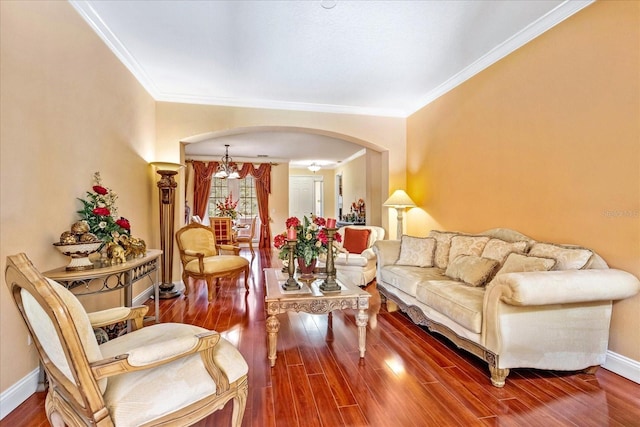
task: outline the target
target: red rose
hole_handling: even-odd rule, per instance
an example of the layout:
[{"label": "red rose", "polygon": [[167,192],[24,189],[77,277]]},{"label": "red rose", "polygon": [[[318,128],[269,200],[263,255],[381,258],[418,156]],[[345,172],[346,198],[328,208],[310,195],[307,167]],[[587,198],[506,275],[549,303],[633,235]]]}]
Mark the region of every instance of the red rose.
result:
[{"label": "red rose", "polygon": [[126,218],[122,217],[116,221],[116,223],[117,225],[126,230],[130,230],[131,227],[129,222]]},{"label": "red rose", "polygon": [[93,187],[93,191],[101,195],[106,195],[108,192],[108,190],[102,186],[96,185],[94,186]]},{"label": "red rose", "polygon": [[317,216],[313,218],[313,222],[317,225],[320,226],[324,226],[326,225],[326,221],[325,218]]},{"label": "red rose", "polygon": [[275,248],[279,249],[283,247],[286,243],[286,235],[284,234],[279,234],[274,237],[274,244]]},{"label": "red rose", "polygon": [[294,228],[300,226],[300,220],[296,217],[291,217],[286,220],[286,228],[288,229],[293,227]]},{"label": "red rose", "polygon": [[96,207],[98,208],[94,208],[92,211],[95,215],[102,216],[109,216],[110,214],[110,212],[108,208],[100,207]]},{"label": "red rose", "polygon": [[342,237],[340,233],[338,232],[337,231],[334,235],[334,241],[338,242],[338,243],[342,242]]}]

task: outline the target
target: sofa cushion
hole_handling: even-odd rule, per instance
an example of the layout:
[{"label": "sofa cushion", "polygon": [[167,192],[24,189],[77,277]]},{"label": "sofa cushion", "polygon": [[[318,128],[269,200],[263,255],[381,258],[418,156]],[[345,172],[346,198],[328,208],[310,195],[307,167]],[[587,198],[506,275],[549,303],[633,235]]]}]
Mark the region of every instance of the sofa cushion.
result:
[{"label": "sofa cushion", "polygon": [[416,288],[419,283],[431,280],[448,280],[442,269],[434,268],[427,268],[406,266],[388,265],[380,269],[380,275],[383,282],[392,286],[405,293],[415,297],[416,293]]},{"label": "sofa cushion", "polygon": [[428,237],[433,237],[436,241],[436,247],[434,257],[434,266],[445,270],[449,261],[449,254],[451,243],[452,238],[460,233],[454,232],[447,232],[431,230]]},{"label": "sofa cushion", "polygon": [[548,258],[529,256],[521,254],[511,253],[507,258],[503,265],[496,274],[496,276],[502,274],[516,272],[547,271],[551,270],[556,263],[555,259]]},{"label": "sofa cushion", "polygon": [[433,262],[436,245],[436,240],[433,238],[422,238],[403,235],[401,239],[401,245],[399,257],[395,264],[400,265],[405,265],[421,267],[433,267]]},{"label": "sofa cushion", "polygon": [[484,258],[489,258],[498,261],[501,265],[510,253],[523,253],[527,246],[527,241],[509,242],[500,239],[492,238],[486,244],[481,255]]},{"label": "sofa cushion", "polygon": [[350,253],[355,254],[359,254],[368,248],[369,238],[371,230],[367,229],[344,228],[343,248]]},{"label": "sofa cushion", "polygon": [[449,263],[461,255],[473,255],[480,256],[486,244],[490,239],[490,237],[484,236],[458,235],[451,238],[451,247],[449,253]]},{"label": "sofa cushion", "polygon": [[416,299],[420,302],[427,305],[436,311],[446,316],[462,326],[475,333],[481,333],[482,329],[482,318],[483,300],[485,291],[485,287],[472,287],[463,285],[459,282],[444,280],[434,280],[421,283],[417,286],[416,295]]},{"label": "sofa cushion", "polygon": [[587,264],[593,253],[588,249],[577,247],[568,247],[546,243],[535,243],[529,252],[529,255],[540,257],[551,258],[555,259],[556,263],[553,269],[556,270],[575,270],[582,269]]},{"label": "sofa cushion", "polygon": [[486,282],[493,274],[499,265],[498,261],[492,259],[479,257],[474,255],[461,255],[450,262],[446,270],[445,275],[455,280],[460,280],[469,285],[474,287],[483,286]]}]

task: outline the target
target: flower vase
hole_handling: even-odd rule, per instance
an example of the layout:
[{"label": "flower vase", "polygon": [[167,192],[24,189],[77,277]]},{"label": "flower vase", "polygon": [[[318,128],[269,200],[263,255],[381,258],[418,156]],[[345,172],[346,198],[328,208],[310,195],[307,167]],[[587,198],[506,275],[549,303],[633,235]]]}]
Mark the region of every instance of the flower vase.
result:
[{"label": "flower vase", "polygon": [[316,258],[313,258],[310,263],[311,264],[306,265],[304,257],[298,257],[297,259],[298,269],[300,273],[300,278],[303,279],[310,278],[314,278],[314,272],[317,260]]}]

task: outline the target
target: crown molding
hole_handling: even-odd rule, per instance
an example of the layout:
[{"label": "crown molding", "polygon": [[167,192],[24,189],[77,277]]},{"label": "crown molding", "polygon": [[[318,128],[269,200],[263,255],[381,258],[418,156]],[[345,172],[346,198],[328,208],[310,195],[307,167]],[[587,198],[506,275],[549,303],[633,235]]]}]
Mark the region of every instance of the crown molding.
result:
[{"label": "crown molding", "polygon": [[173,93],[167,93],[160,91],[142,67],[102,20],[89,3],[81,0],[69,0],[69,2],[129,70],[145,89],[156,101],[249,108],[254,108],[325,113],[361,115],[406,118],[519,48],[592,3],[596,0],[567,0],[504,42],[494,48],[482,57],[423,96],[406,110],[371,108],[352,106],[290,102],[255,99],[235,99],[219,97],[197,96]]},{"label": "crown molding", "polygon": [[595,0],[567,0],[504,42],[497,46],[461,71],[447,80],[425,95],[410,109],[405,112],[404,117],[407,117],[434,101],[451,90],[531,41],[584,8],[595,2]]}]

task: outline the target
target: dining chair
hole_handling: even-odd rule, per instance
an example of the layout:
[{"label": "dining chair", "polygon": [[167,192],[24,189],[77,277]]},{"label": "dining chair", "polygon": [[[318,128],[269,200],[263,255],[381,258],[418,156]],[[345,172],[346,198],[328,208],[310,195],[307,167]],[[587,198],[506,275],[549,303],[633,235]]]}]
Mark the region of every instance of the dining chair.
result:
[{"label": "dining chair", "polygon": [[248,243],[250,251],[252,255],[252,259],[255,254],[253,246],[253,240],[255,236],[256,224],[257,220],[257,216],[254,216],[251,221],[248,232],[246,234],[242,234],[238,233],[238,235],[236,239],[237,243]]},{"label": "dining chair", "polygon": [[232,217],[209,217],[210,222],[210,226],[214,232],[216,238],[216,242],[220,244],[236,244],[236,234],[233,228]]},{"label": "dining chair", "polygon": [[[233,401],[232,425],[237,427],[241,425],[246,406],[248,390],[248,365],[239,351],[218,333],[197,326],[178,323],[160,323],[142,328],[142,322],[147,306],[113,308],[94,313],[87,313],[75,295],[65,287],[41,274],[24,253],[7,257],[5,276],[7,286],[33,340],[48,381],[48,391],[45,402],[45,411],[50,424],[55,427],[67,426],[189,426],[225,406],[226,402]],[[92,327],[132,319],[132,331],[99,345]]]}]

